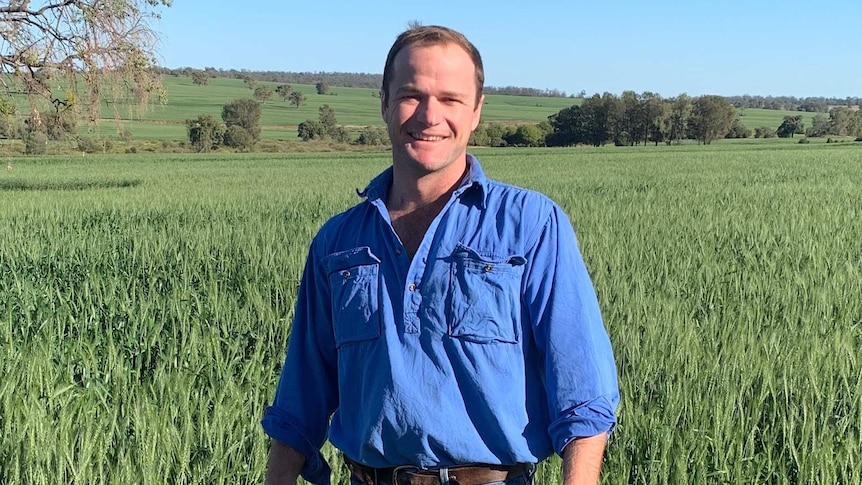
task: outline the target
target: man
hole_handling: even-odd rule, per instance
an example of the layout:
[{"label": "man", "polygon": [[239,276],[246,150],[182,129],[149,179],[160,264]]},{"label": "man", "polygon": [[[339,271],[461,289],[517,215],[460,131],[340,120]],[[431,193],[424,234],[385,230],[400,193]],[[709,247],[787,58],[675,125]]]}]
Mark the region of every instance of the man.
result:
[{"label": "man", "polygon": [[570,223],[561,209],[546,196],[486,179],[477,160],[466,152],[469,137],[480,121],[484,75],[479,51],[461,34],[444,27],[414,27],[398,36],[387,57],[381,94],[382,113],[392,142],[392,167],[373,180],[362,194],[365,201],[326,222],[312,243],[300,288],[287,356],[273,406],[268,407],[262,425],[272,439],[267,484],[294,484],[299,474],[312,483],[328,484],[330,469],[318,451],[327,437],[350,465],[352,483],[445,485],[530,484],[534,465],[554,452],[562,454],[565,484],[597,483],[607,434],[617,422],[614,414],[619,398],[612,351]]}]

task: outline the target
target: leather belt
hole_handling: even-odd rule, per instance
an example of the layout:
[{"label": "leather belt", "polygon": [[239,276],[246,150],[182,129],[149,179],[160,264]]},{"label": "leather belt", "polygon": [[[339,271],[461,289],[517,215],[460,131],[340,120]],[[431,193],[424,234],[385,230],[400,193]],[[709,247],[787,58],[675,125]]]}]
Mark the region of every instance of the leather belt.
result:
[{"label": "leather belt", "polygon": [[[431,470],[423,469],[413,466],[404,466],[384,468],[373,468],[358,463],[345,457],[349,469],[356,478],[366,484],[388,483],[394,485],[442,485],[439,470]],[[483,485],[507,480],[530,474],[533,469],[533,464],[521,463],[514,465],[479,465],[461,466],[448,468],[448,478],[450,485]]]}]

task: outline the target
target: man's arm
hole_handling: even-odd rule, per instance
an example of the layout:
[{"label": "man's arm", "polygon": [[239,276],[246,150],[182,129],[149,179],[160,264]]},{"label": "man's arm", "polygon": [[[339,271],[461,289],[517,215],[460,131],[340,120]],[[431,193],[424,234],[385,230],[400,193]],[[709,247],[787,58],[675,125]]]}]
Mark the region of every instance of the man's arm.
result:
[{"label": "man's arm", "polygon": [[607,438],[607,433],[603,433],[590,437],[578,438],[572,441],[563,449],[563,485],[596,485],[599,480],[603,456]]},{"label": "man's arm", "polygon": [[276,440],[271,440],[271,446],[269,455],[265,485],[295,485],[301,469],[305,462],[305,457],[293,448]]}]

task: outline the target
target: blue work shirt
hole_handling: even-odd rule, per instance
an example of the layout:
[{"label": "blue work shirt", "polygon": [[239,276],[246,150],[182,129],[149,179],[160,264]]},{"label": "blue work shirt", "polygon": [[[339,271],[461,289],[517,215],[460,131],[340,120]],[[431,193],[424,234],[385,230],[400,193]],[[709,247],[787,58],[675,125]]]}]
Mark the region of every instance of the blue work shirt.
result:
[{"label": "blue work shirt", "polygon": [[391,223],[385,201],[392,179],[391,167],[374,179],[363,194],[366,200],[327,221],[312,242],[299,291],[288,350],[273,405],[267,408],[262,423],[265,433],[302,453],[307,459],[301,476],[312,483],[329,484],[330,469],[319,451],[326,438],[350,458],[373,468],[406,465],[434,468],[476,463],[505,464],[542,461],[577,437],[591,436],[613,429],[619,394],[613,354],[590,278],[581,257],[572,226],[561,208],[542,194],[487,179],[476,159],[468,155],[469,171],[430,226],[411,262]]}]

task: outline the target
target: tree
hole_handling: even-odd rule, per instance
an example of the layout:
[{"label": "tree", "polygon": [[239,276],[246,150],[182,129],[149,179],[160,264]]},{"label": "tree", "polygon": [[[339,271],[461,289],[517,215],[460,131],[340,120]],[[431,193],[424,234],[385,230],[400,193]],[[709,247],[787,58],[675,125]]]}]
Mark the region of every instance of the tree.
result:
[{"label": "tree", "polygon": [[101,117],[101,101],[108,96],[115,110],[122,105],[133,111],[142,111],[155,99],[162,99],[164,95],[154,57],[156,35],[149,23],[158,18],[157,10],[162,6],[170,6],[171,0],[59,0],[51,2],[39,2],[40,6],[31,6],[31,1],[11,1],[0,7],[0,33],[4,42],[0,46],[0,74],[8,92],[22,92],[27,98],[32,128],[42,124],[40,109],[62,104],[74,115],[94,122]]},{"label": "tree", "polygon": [[[223,106],[222,114],[222,118],[229,130],[233,126],[237,126],[243,128],[252,139],[252,144],[258,141],[260,134],[260,127],[261,105],[256,100],[244,98],[245,99],[237,99]],[[240,135],[234,130],[231,140],[235,139],[240,140],[242,135]],[[228,141],[227,133],[226,132],[225,144],[232,146]]]},{"label": "tree", "polygon": [[189,141],[198,152],[207,152],[216,147],[222,142],[225,131],[224,125],[211,116],[204,114],[193,120],[186,120],[186,123]]},{"label": "tree", "polygon": [[351,140],[350,134],[344,126],[340,125],[336,125],[331,129],[326,134],[331,137],[334,142],[338,143],[349,143]]},{"label": "tree", "polygon": [[254,147],[256,140],[250,132],[238,125],[227,126],[225,131],[223,140],[225,145],[236,148],[240,151],[249,151]]},{"label": "tree", "polygon": [[808,137],[822,137],[830,134],[831,128],[832,127],[829,119],[826,115],[822,114],[813,115],[812,122],[812,126],[806,130],[805,135]]},{"label": "tree", "polygon": [[664,132],[661,130],[665,119],[669,118],[670,114],[669,108],[660,95],[650,92],[645,92],[640,96],[641,110],[641,114],[645,129],[645,136],[644,145],[648,140],[654,142],[656,146],[664,140]]},{"label": "tree", "polygon": [[746,127],[741,121],[738,116],[734,121],[729,131],[724,137],[730,139],[734,139],[749,138],[752,134],[752,130]]},{"label": "tree", "polygon": [[298,125],[298,137],[305,141],[324,138],[326,134],[326,130],[324,126],[320,121],[310,120],[306,120]]},{"label": "tree", "polygon": [[724,96],[706,95],[694,99],[688,128],[691,135],[703,144],[709,144],[715,139],[724,137],[730,130],[737,115],[736,110]]},{"label": "tree", "polygon": [[678,143],[687,136],[687,129],[692,110],[692,100],[687,94],[683,93],[678,96],[670,102],[670,112],[668,117],[664,121],[664,138],[667,144]]},{"label": "tree", "polygon": [[507,144],[510,146],[533,147],[545,146],[545,134],[539,126],[534,124],[529,125],[519,125],[514,132],[506,137]]},{"label": "tree", "polygon": [[243,81],[250,90],[254,90],[255,89],[257,85],[257,81],[251,77],[247,75],[243,77]]},{"label": "tree", "polygon": [[289,99],[291,104],[295,105],[297,109],[304,103],[306,99],[303,93],[295,91],[289,95]]},{"label": "tree", "polygon": [[585,142],[588,138],[587,134],[589,129],[587,122],[587,118],[581,106],[574,105],[563,109],[548,118],[553,128],[553,132],[547,135],[545,142],[547,146],[570,146]]},{"label": "tree", "polygon": [[334,110],[330,108],[328,104],[323,104],[319,109],[319,116],[318,120],[322,125],[324,127],[325,133],[329,134],[337,125],[337,121],[336,116]]},{"label": "tree", "polygon": [[277,86],[275,90],[276,94],[283,99],[283,101],[287,102],[292,91],[292,87],[288,84],[282,84]]},{"label": "tree", "polygon": [[794,134],[804,134],[804,126],[801,115],[789,116],[790,115],[784,117],[783,121],[776,131],[778,137],[782,138],[793,137]]},{"label": "tree", "polygon": [[595,147],[603,146],[609,138],[610,126],[612,119],[612,115],[610,111],[613,107],[611,104],[606,103],[606,99],[596,94],[592,96],[584,99],[581,105],[581,109],[584,116],[584,141]]},{"label": "tree", "polygon": [[363,145],[386,145],[389,141],[388,134],[385,128],[381,126],[367,126],[360,132],[357,143]]},{"label": "tree", "polygon": [[324,82],[317,82],[315,86],[318,95],[326,95],[328,92],[329,87],[328,83]]},{"label": "tree", "polygon": [[775,130],[770,127],[766,126],[762,126],[754,128],[754,138],[774,138],[776,135]]},{"label": "tree", "polygon": [[192,72],[192,80],[193,84],[198,85],[205,85],[209,84],[210,79],[209,75],[202,71],[197,71]]},{"label": "tree", "polygon": [[271,100],[274,94],[272,89],[268,86],[258,86],[254,91],[254,98],[261,103],[264,104],[268,101]]}]

